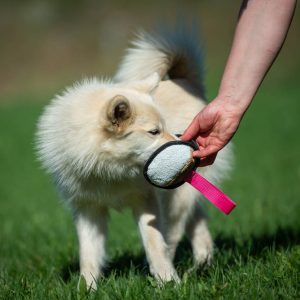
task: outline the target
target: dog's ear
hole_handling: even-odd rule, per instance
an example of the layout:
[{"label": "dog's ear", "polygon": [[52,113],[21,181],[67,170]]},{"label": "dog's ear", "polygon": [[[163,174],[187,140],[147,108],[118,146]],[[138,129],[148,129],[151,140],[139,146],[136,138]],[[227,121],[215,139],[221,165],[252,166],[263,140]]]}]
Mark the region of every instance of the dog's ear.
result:
[{"label": "dog's ear", "polygon": [[119,132],[126,128],[132,121],[133,119],[133,115],[132,108],[127,98],[121,95],[117,95],[110,100],[108,104],[107,109],[106,116],[107,114],[108,124],[107,129],[110,131]]},{"label": "dog's ear", "polygon": [[127,88],[131,88],[141,92],[152,94],[158,86],[160,81],[160,77],[159,74],[156,72],[142,80],[131,82],[126,85]]}]

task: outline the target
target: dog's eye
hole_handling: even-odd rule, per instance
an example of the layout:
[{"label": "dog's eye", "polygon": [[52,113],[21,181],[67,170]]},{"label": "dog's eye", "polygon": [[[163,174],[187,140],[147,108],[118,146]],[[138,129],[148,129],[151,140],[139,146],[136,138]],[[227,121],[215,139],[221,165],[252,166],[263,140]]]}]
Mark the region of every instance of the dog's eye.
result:
[{"label": "dog's eye", "polygon": [[160,130],[158,129],[154,129],[147,132],[150,133],[152,135],[156,135],[160,134]]}]

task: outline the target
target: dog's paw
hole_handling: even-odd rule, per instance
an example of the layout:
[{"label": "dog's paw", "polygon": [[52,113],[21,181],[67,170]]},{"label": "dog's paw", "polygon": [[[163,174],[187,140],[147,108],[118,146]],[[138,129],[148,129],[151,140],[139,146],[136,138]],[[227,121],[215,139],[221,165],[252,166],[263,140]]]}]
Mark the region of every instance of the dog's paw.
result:
[{"label": "dog's paw", "polygon": [[152,279],[156,281],[156,286],[159,287],[163,287],[169,284],[176,284],[176,285],[181,283],[181,280],[177,274],[177,273],[174,274],[166,276],[155,276],[155,279],[154,278]]},{"label": "dog's paw", "polygon": [[210,240],[203,244],[199,245],[193,249],[194,261],[194,263],[196,267],[203,266],[210,266],[213,258],[213,244],[211,240]]},{"label": "dog's paw", "polygon": [[212,262],[213,255],[212,251],[206,250],[201,251],[203,252],[199,252],[195,255],[194,256],[194,263],[196,267],[205,266],[210,266]]},{"label": "dog's paw", "polygon": [[89,278],[87,278],[83,275],[80,275],[77,285],[77,292],[81,295],[85,295],[90,292],[92,291],[96,291],[97,289],[97,285],[95,280],[93,277]]},{"label": "dog's paw", "polygon": [[179,284],[181,281],[178,275],[175,270],[175,272],[174,273],[165,275],[164,277],[159,277],[159,280],[164,283],[171,282],[175,282],[173,283]]},{"label": "dog's paw", "polygon": [[155,278],[158,284],[164,285],[166,283],[171,282],[180,283],[181,281],[175,269],[171,270],[164,271],[160,270],[160,272],[156,273],[155,272],[151,272],[152,274]]}]

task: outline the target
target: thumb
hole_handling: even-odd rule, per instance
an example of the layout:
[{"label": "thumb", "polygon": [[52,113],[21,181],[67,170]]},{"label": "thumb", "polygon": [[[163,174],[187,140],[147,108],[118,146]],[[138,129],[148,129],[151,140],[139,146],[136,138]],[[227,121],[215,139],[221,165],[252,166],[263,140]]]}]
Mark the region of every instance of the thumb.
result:
[{"label": "thumb", "polygon": [[192,139],[196,139],[201,133],[204,133],[211,129],[213,125],[213,118],[211,118],[211,116],[207,114],[207,111],[208,110],[204,109],[195,117],[187,129],[186,129],[181,137],[182,140],[187,141]]}]

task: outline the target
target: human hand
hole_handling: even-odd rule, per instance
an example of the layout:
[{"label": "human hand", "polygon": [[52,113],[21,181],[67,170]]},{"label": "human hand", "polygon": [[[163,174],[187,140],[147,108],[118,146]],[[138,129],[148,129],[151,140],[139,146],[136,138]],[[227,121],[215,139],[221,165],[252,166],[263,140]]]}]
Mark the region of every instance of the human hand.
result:
[{"label": "human hand", "polygon": [[181,139],[187,141],[193,139],[199,144],[199,150],[194,151],[193,156],[196,157],[200,157],[200,166],[206,166],[213,163],[217,155],[218,151],[222,149],[230,140],[235,133],[238,127],[244,112],[243,110],[221,98],[217,98],[207,105],[203,110],[199,112],[181,137]]}]

